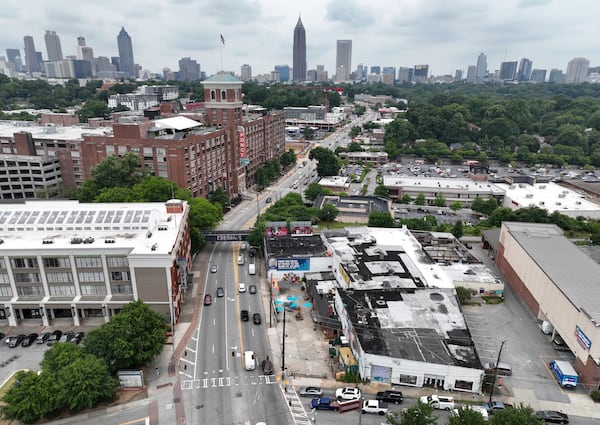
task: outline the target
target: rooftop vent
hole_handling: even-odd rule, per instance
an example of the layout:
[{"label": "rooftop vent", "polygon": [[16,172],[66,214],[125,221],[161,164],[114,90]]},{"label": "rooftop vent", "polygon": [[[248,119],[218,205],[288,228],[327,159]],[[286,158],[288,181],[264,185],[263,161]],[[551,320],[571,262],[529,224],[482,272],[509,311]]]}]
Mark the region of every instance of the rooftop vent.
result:
[{"label": "rooftop vent", "polygon": [[159,231],[166,231],[168,230],[168,226],[166,225],[159,225],[158,228]]},{"label": "rooftop vent", "polygon": [[92,237],[89,237],[83,240],[84,245],[85,244],[90,244],[94,242],[96,240]]},{"label": "rooftop vent", "polygon": [[53,244],[54,242],[54,240],[50,238],[45,238],[42,243],[45,244]]},{"label": "rooftop vent", "polygon": [[153,232],[149,231],[146,233],[146,238],[150,238],[152,237],[152,233]]},{"label": "rooftop vent", "polygon": [[70,242],[72,244],[82,244],[83,242],[84,241],[80,238],[72,238]]},{"label": "rooftop vent", "polygon": [[156,250],[158,246],[158,244],[156,243],[151,246],[151,251],[156,251]]},{"label": "rooftop vent", "polygon": [[103,241],[108,244],[115,243],[115,239],[111,238],[107,238]]}]

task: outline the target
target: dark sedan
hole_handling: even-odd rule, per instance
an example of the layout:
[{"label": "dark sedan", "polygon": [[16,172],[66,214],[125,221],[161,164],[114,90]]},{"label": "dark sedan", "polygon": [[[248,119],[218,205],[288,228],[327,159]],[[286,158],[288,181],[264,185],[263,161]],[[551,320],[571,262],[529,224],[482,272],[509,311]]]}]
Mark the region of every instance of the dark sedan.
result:
[{"label": "dark sedan", "polygon": [[27,347],[31,345],[35,342],[38,335],[37,333],[30,333],[22,340],[21,345],[23,347]]},{"label": "dark sedan", "polygon": [[72,338],[71,338],[70,342],[76,344],[76,345],[80,344],[83,339],[85,335],[85,332],[81,331],[80,332],[76,332]]},{"label": "dark sedan", "polygon": [[36,338],[36,344],[42,344],[46,343],[51,334],[50,332],[46,332],[41,334]]},{"label": "dark sedan", "polygon": [[58,330],[54,330],[48,339],[46,344],[51,347],[54,343],[59,341],[62,336],[62,331]]},{"label": "dark sedan", "polygon": [[258,313],[254,313],[253,316],[253,323],[258,325],[261,324],[261,315]]},{"label": "dark sedan", "polygon": [[7,344],[10,348],[14,348],[20,345],[25,337],[27,336],[24,334],[20,334],[15,336],[11,336],[6,340]]},{"label": "dark sedan", "polygon": [[567,414],[557,411],[545,410],[543,411],[537,411],[535,415],[545,422],[564,424],[569,424],[569,419]]}]

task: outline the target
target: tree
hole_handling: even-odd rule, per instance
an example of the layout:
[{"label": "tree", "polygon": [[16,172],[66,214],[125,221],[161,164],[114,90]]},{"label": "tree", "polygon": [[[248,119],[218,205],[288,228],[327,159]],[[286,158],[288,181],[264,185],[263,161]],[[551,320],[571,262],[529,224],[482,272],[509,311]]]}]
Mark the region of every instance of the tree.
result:
[{"label": "tree", "polygon": [[451,414],[449,420],[448,425],[486,425],[487,421],[485,420],[480,412],[466,407],[460,407],[458,410],[458,414],[456,415]]},{"label": "tree", "polygon": [[412,198],[408,194],[404,194],[401,199],[401,204],[410,204],[412,202]]},{"label": "tree", "polygon": [[409,407],[399,412],[393,412],[388,415],[387,422],[391,425],[433,425],[437,424],[438,417],[433,416],[434,408],[428,404],[419,402],[418,405]]},{"label": "tree", "polygon": [[46,380],[34,371],[19,371],[16,376],[16,381],[1,400],[7,404],[2,407],[2,415],[10,419],[21,421],[25,423],[33,423],[52,411],[56,410],[57,406],[52,399],[47,397],[47,391],[44,390],[47,384]]},{"label": "tree", "polygon": [[461,202],[460,201],[456,201],[452,203],[449,208],[453,211],[457,211],[463,208],[463,206]]},{"label": "tree", "polygon": [[337,217],[339,213],[339,210],[334,206],[330,204],[328,204],[324,206],[318,211],[318,216],[319,220],[329,223],[334,222]]},{"label": "tree", "polygon": [[114,374],[117,370],[143,366],[152,361],[162,350],[166,340],[165,331],[165,317],[154,311],[140,299],[126,305],[121,312],[111,318],[109,322],[90,332],[85,339],[85,351],[103,360],[110,372]]},{"label": "tree", "polygon": [[434,204],[435,206],[440,207],[444,207],[446,204],[446,202],[445,198],[441,192],[439,192],[435,199]]},{"label": "tree", "polygon": [[350,152],[362,152],[363,150],[362,146],[359,143],[355,142],[350,142],[347,147],[347,151]]},{"label": "tree", "polygon": [[217,187],[210,196],[210,202],[214,204],[217,204],[221,206],[221,210],[226,210],[230,205],[229,199],[223,188],[219,187]]},{"label": "tree", "polygon": [[503,207],[501,208],[497,208],[492,214],[489,219],[490,224],[495,227],[499,227],[503,221],[514,221],[515,217],[512,210],[509,208]]},{"label": "tree", "polygon": [[315,134],[315,130],[311,127],[304,127],[303,135],[306,140],[311,140],[313,139]]},{"label": "tree", "polygon": [[319,176],[334,176],[338,174],[340,168],[340,164],[339,160],[336,156],[331,150],[321,147],[316,147],[311,150],[309,154],[309,159],[315,159],[318,161],[317,168],[317,172]]},{"label": "tree", "polygon": [[320,195],[325,195],[334,193],[331,190],[324,188],[320,185],[317,183],[312,183],[308,185],[307,189],[305,189],[304,194],[306,198],[307,199],[313,201]]},{"label": "tree", "polygon": [[462,220],[457,220],[453,227],[452,228],[451,232],[454,236],[455,238],[459,239],[463,236],[464,232],[464,229]]},{"label": "tree", "polygon": [[489,423],[492,425],[542,425],[543,423],[541,419],[537,417],[531,407],[521,404],[515,407],[497,411],[490,417]]},{"label": "tree", "polygon": [[361,127],[357,126],[353,126],[350,130],[349,133],[349,135],[352,139],[360,134],[361,134]]},{"label": "tree", "polygon": [[385,211],[374,211],[369,214],[368,222],[368,226],[373,227],[396,227],[392,216],[389,212]]},{"label": "tree", "polygon": [[389,190],[382,184],[378,184],[380,185],[377,185],[374,191],[374,195],[380,197],[385,198],[389,198]]},{"label": "tree", "polygon": [[471,292],[470,290],[466,288],[461,286],[458,286],[454,289],[456,289],[457,297],[460,303],[460,304],[464,304],[470,300],[471,298]]},{"label": "tree", "polygon": [[422,192],[418,194],[414,201],[414,204],[417,205],[425,205],[425,196]]},{"label": "tree", "polygon": [[281,166],[285,168],[296,163],[297,159],[296,155],[293,149],[289,149],[288,151],[284,152],[282,156],[281,157]]}]

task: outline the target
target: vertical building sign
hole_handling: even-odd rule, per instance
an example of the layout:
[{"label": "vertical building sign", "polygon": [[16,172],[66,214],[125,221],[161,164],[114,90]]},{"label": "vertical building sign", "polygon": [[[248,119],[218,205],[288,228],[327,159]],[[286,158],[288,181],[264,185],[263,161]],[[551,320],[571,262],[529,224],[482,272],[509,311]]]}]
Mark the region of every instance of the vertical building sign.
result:
[{"label": "vertical building sign", "polygon": [[250,161],[247,155],[247,148],[245,128],[241,126],[238,126],[237,129],[239,140],[240,163],[242,165],[249,165]]}]

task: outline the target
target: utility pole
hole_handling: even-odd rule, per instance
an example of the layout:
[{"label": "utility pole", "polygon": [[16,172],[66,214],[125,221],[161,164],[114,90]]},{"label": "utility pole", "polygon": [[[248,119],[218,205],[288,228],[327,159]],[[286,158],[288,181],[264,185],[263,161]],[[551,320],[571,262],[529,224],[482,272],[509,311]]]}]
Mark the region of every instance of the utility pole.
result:
[{"label": "utility pole", "polygon": [[498,353],[497,360],[495,364],[495,368],[494,379],[490,392],[489,400],[490,408],[491,406],[492,400],[494,392],[494,390],[498,376],[498,366],[500,362],[501,355],[505,342],[504,338],[501,342],[501,345]]},{"label": "utility pole", "polygon": [[286,329],[286,308],[284,305],[283,324],[283,333],[282,354],[282,364],[281,369],[282,367],[282,381],[286,380],[285,379],[285,349]]}]

